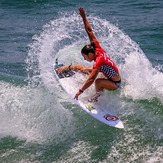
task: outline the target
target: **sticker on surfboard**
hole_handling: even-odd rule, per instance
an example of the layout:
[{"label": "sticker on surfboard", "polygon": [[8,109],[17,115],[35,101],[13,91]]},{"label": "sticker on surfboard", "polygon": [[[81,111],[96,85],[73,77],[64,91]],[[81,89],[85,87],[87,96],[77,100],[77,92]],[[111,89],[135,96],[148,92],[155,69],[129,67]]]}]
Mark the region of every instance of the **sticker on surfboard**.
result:
[{"label": "sticker on surfboard", "polygon": [[108,121],[116,121],[120,119],[118,117],[113,115],[108,114],[103,117]]}]

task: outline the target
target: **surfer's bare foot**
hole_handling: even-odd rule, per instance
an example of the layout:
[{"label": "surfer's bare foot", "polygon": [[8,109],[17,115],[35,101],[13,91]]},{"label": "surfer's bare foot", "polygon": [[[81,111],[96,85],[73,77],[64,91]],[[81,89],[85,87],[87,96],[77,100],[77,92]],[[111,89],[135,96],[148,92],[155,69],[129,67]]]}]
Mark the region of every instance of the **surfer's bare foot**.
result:
[{"label": "surfer's bare foot", "polygon": [[97,102],[99,97],[101,94],[101,92],[98,92],[94,95],[89,99],[88,98],[88,102],[94,103],[92,102]]}]

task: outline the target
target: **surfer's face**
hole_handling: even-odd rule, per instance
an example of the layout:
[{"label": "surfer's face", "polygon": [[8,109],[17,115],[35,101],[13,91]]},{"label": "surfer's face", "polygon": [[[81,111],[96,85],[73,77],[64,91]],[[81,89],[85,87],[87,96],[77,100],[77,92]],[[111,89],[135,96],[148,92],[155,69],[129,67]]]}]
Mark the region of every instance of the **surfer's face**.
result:
[{"label": "surfer's face", "polygon": [[89,59],[88,55],[87,55],[83,53],[82,52],[82,57],[83,55],[84,60],[89,61]]},{"label": "surfer's face", "polygon": [[94,54],[93,53],[89,53],[88,55],[82,53],[82,55],[84,59],[85,60],[89,62],[92,62],[90,61],[94,60],[92,56],[94,56]]}]

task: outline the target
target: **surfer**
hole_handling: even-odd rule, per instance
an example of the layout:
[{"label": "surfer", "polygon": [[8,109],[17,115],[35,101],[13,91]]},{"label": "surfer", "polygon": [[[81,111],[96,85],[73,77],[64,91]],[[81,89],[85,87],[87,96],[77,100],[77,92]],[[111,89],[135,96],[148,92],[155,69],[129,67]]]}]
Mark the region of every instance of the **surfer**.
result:
[{"label": "surfer", "polygon": [[[95,93],[94,97],[89,100],[90,102],[97,101],[97,99],[100,95],[101,93],[104,89],[109,90],[115,90],[119,88],[121,83],[121,78],[117,67],[113,61],[107,56],[106,52],[102,49],[97,40],[87,19],[86,16],[85,12],[83,8],[79,8],[79,13],[81,16],[83,20],[85,27],[85,29],[88,35],[90,41],[90,45],[86,45],[82,48],[81,53],[85,61],[91,62],[94,61],[93,66],[92,68],[87,68],[80,65],[76,65],[64,66],[57,69],[58,72],[66,71],[67,70],[71,70],[87,74],[89,73],[90,75],[86,82],[85,83],[82,88],[79,89],[74,98],[78,100],[78,96],[83,93],[86,89],[92,85],[95,80],[96,95]],[[100,71],[104,74],[105,78],[97,78],[97,76]]]}]

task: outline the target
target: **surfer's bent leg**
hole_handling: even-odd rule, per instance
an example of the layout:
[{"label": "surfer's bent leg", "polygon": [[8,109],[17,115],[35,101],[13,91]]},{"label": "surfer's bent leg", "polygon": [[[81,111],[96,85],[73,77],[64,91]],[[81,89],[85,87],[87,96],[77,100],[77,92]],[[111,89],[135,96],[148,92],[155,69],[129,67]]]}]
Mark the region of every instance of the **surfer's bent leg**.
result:
[{"label": "surfer's bent leg", "polygon": [[96,91],[99,92],[105,90],[103,89],[110,90],[116,90],[117,88],[117,87],[114,82],[111,81],[107,79],[101,78],[97,78],[99,79],[96,79],[95,83]]}]

